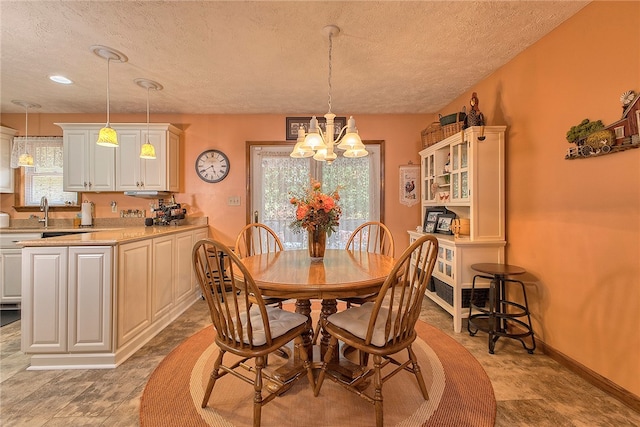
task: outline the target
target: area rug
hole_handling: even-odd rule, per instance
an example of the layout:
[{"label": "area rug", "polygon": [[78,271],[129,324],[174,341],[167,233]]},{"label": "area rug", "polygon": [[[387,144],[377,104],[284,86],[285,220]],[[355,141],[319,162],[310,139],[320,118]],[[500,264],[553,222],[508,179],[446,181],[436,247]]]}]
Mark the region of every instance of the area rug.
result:
[{"label": "area rug", "polygon": [[[400,372],[383,385],[385,426],[466,426],[481,427],[495,425],[496,403],[491,382],[481,366],[467,350],[450,337],[426,323],[419,321],[416,327],[419,336],[413,347],[422,369],[429,395],[429,401],[423,400],[414,376],[407,372]],[[158,366],[148,381],[141,399],[140,424],[144,427],[173,426],[212,426],[217,427],[252,426],[253,387],[229,374],[217,382],[207,408],[199,408],[218,348],[213,342],[215,332],[212,327],[208,327],[189,338],[168,355]],[[314,397],[306,378],[301,378],[291,389],[262,408],[262,426],[349,427],[371,426],[375,424],[374,406],[329,380],[325,381],[318,397]],[[278,366],[278,357],[270,356],[269,365]]]}]

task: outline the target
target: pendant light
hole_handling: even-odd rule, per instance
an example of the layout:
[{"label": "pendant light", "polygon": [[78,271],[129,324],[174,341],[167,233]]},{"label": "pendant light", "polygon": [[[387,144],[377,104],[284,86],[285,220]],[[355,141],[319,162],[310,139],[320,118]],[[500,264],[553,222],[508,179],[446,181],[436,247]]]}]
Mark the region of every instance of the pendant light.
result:
[{"label": "pendant light", "polygon": [[24,143],[25,147],[25,151],[19,155],[18,166],[23,167],[34,167],[34,161],[33,156],[29,153],[27,148],[28,146],[28,108],[40,108],[41,106],[37,104],[26,101],[18,100],[12,100],[12,103],[19,105],[25,108],[25,141]]},{"label": "pendant light", "polygon": [[90,48],[93,52],[93,53],[102,58],[107,60],[107,118],[106,125],[100,130],[97,142],[95,142],[99,145],[110,147],[118,147],[117,132],[110,127],[109,116],[110,99],[109,86],[109,65],[111,61],[123,62],[127,62],[128,60],[127,56],[116,50],[105,46],[95,45]]},{"label": "pendant light", "polygon": [[140,158],[145,159],[156,159],[155,147],[150,143],[149,138],[150,131],[149,130],[149,90],[154,89],[152,90],[158,91],[163,89],[163,86],[157,82],[146,79],[140,78],[133,80],[137,85],[147,90],[147,104],[146,108],[147,116],[147,130],[146,141],[141,147]]}]

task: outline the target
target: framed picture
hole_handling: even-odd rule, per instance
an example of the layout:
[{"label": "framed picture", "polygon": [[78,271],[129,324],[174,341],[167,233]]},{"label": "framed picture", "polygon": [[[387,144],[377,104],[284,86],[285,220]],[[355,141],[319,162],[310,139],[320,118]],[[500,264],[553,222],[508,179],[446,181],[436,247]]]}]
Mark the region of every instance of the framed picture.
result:
[{"label": "framed picture", "polygon": [[435,232],[443,234],[453,234],[451,227],[452,222],[455,217],[455,213],[445,213],[439,215],[437,221],[436,225]]},{"label": "framed picture", "polygon": [[[296,140],[298,135],[298,130],[301,125],[308,133],[311,117],[286,117],[286,140]],[[346,117],[334,117],[334,138],[339,135],[340,131],[347,124]],[[326,132],[326,118],[316,116],[319,126],[323,132]]]},{"label": "framed picture", "polygon": [[426,208],[425,212],[423,224],[423,232],[430,233],[434,233],[436,229],[438,218],[441,214],[447,213],[447,209],[443,207],[433,207],[431,208]]},{"label": "framed picture", "polygon": [[410,165],[406,165],[400,166],[400,175],[399,180],[400,186],[399,190],[400,198],[400,204],[408,206],[413,206],[419,202],[419,198],[418,194],[419,188],[419,177],[420,169],[419,165],[408,164]]}]

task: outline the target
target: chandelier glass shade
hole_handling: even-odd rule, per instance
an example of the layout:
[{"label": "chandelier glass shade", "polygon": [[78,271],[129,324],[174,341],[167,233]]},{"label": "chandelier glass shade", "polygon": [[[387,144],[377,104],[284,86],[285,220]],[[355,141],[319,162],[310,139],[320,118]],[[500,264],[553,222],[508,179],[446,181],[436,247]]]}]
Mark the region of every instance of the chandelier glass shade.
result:
[{"label": "chandelier glass shade", "polygon": [[[28,108],[40,108],[40,105],[26,101],[18,100],[12,100],[12,103],[25,107],[25,146],[28,147]],[[29,153],[27,148],[25,148],[25,151],[19,155],[18,162],[18,167],[34,167],[34,160],[33,156]]]},{"label": "chandelier glass shade", "polygon": [[117,133],[114,129],[110,127],[109,115],[110,111],[109,69],[110,61],[127,62],[128,60],[127,56],[116,50],[105,46],[95,45],[90,48],[98,56],[107,60],[107,116],[106,125],[99,132],[98,138],[96,142],[98,145],[110,147],[118,147]]},{"label": "chandelier glass shade", "polygon": [[324,133],[320,128],[316,116],[312,117],[309,126],[309,130],[306,134],[304,128],[300,127],[296,144],[290,154],[291,157],[298,158],[312,157],[318,161],[324,161],[330,164],[338,157],[333,148],[346,151],[342,155],[347,158],[362,157],[369,155],[358,133],[353,116],[350,117],[346,126],[336,132],[334,119],[336,115],[331,112],[331,97],[332,87],[331,83],[332,71],[332,40],[340,31],[339,26],[329,25],[323,28],[329,39],[329,72],[328,76],[329,92],[328,104],[329,110],[325,115],[326,125]]}]

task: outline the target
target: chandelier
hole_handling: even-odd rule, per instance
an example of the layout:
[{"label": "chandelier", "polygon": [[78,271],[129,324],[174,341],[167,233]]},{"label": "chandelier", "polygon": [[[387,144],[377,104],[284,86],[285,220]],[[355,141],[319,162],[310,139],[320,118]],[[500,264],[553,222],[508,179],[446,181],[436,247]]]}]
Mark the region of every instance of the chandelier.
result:
[{"label": "chandelier", "polygon": [[110,99],[109,84],[109,64],[111,61],[126,62],[128,61],[128,57],[122,53],[114,49],[105,46],[95,45],[90,48],[97,56],[107,60],[107,118],[105,127],[100,129],[98,139],[96,142],[98,145],[110,147],[118,147],[117,133],[114,129],[110,127],[109,116]]},{"label": "chandelier", "polygon": [[24,152],[20,154],[18,162],[18,166],[23,167],[34,167],[34,159],[32,155],[28,152],[28,108],[38,108],[42,107],[38,104],[26,101],[18,100],[12,100],[12,103],[19,105],[25,108],[25,135]]},{"label": "chandelier", "polygon": [[309,131],[305,133],[304,127],[299,126],[297,142],[289,156],[296,158],[312,157],[318,161],[325,161],[330,165],[337,157],[333,147],[346,151],[342,155],[347,158],[364,157],[368,154],[355,126],[355,120],[352,115],[345,126],[337,133],[334,126],[334,120],[336,115],[331,112],[332,76],[332,45],[333,37],[339,34],[340,28],[334,25],[328,25],[323,29],[329,40],[328,102],[328,112],[324,116],[326,120],[326,125],[324,133],[320,128],[316,116],[312,117],[309,126]]}]

